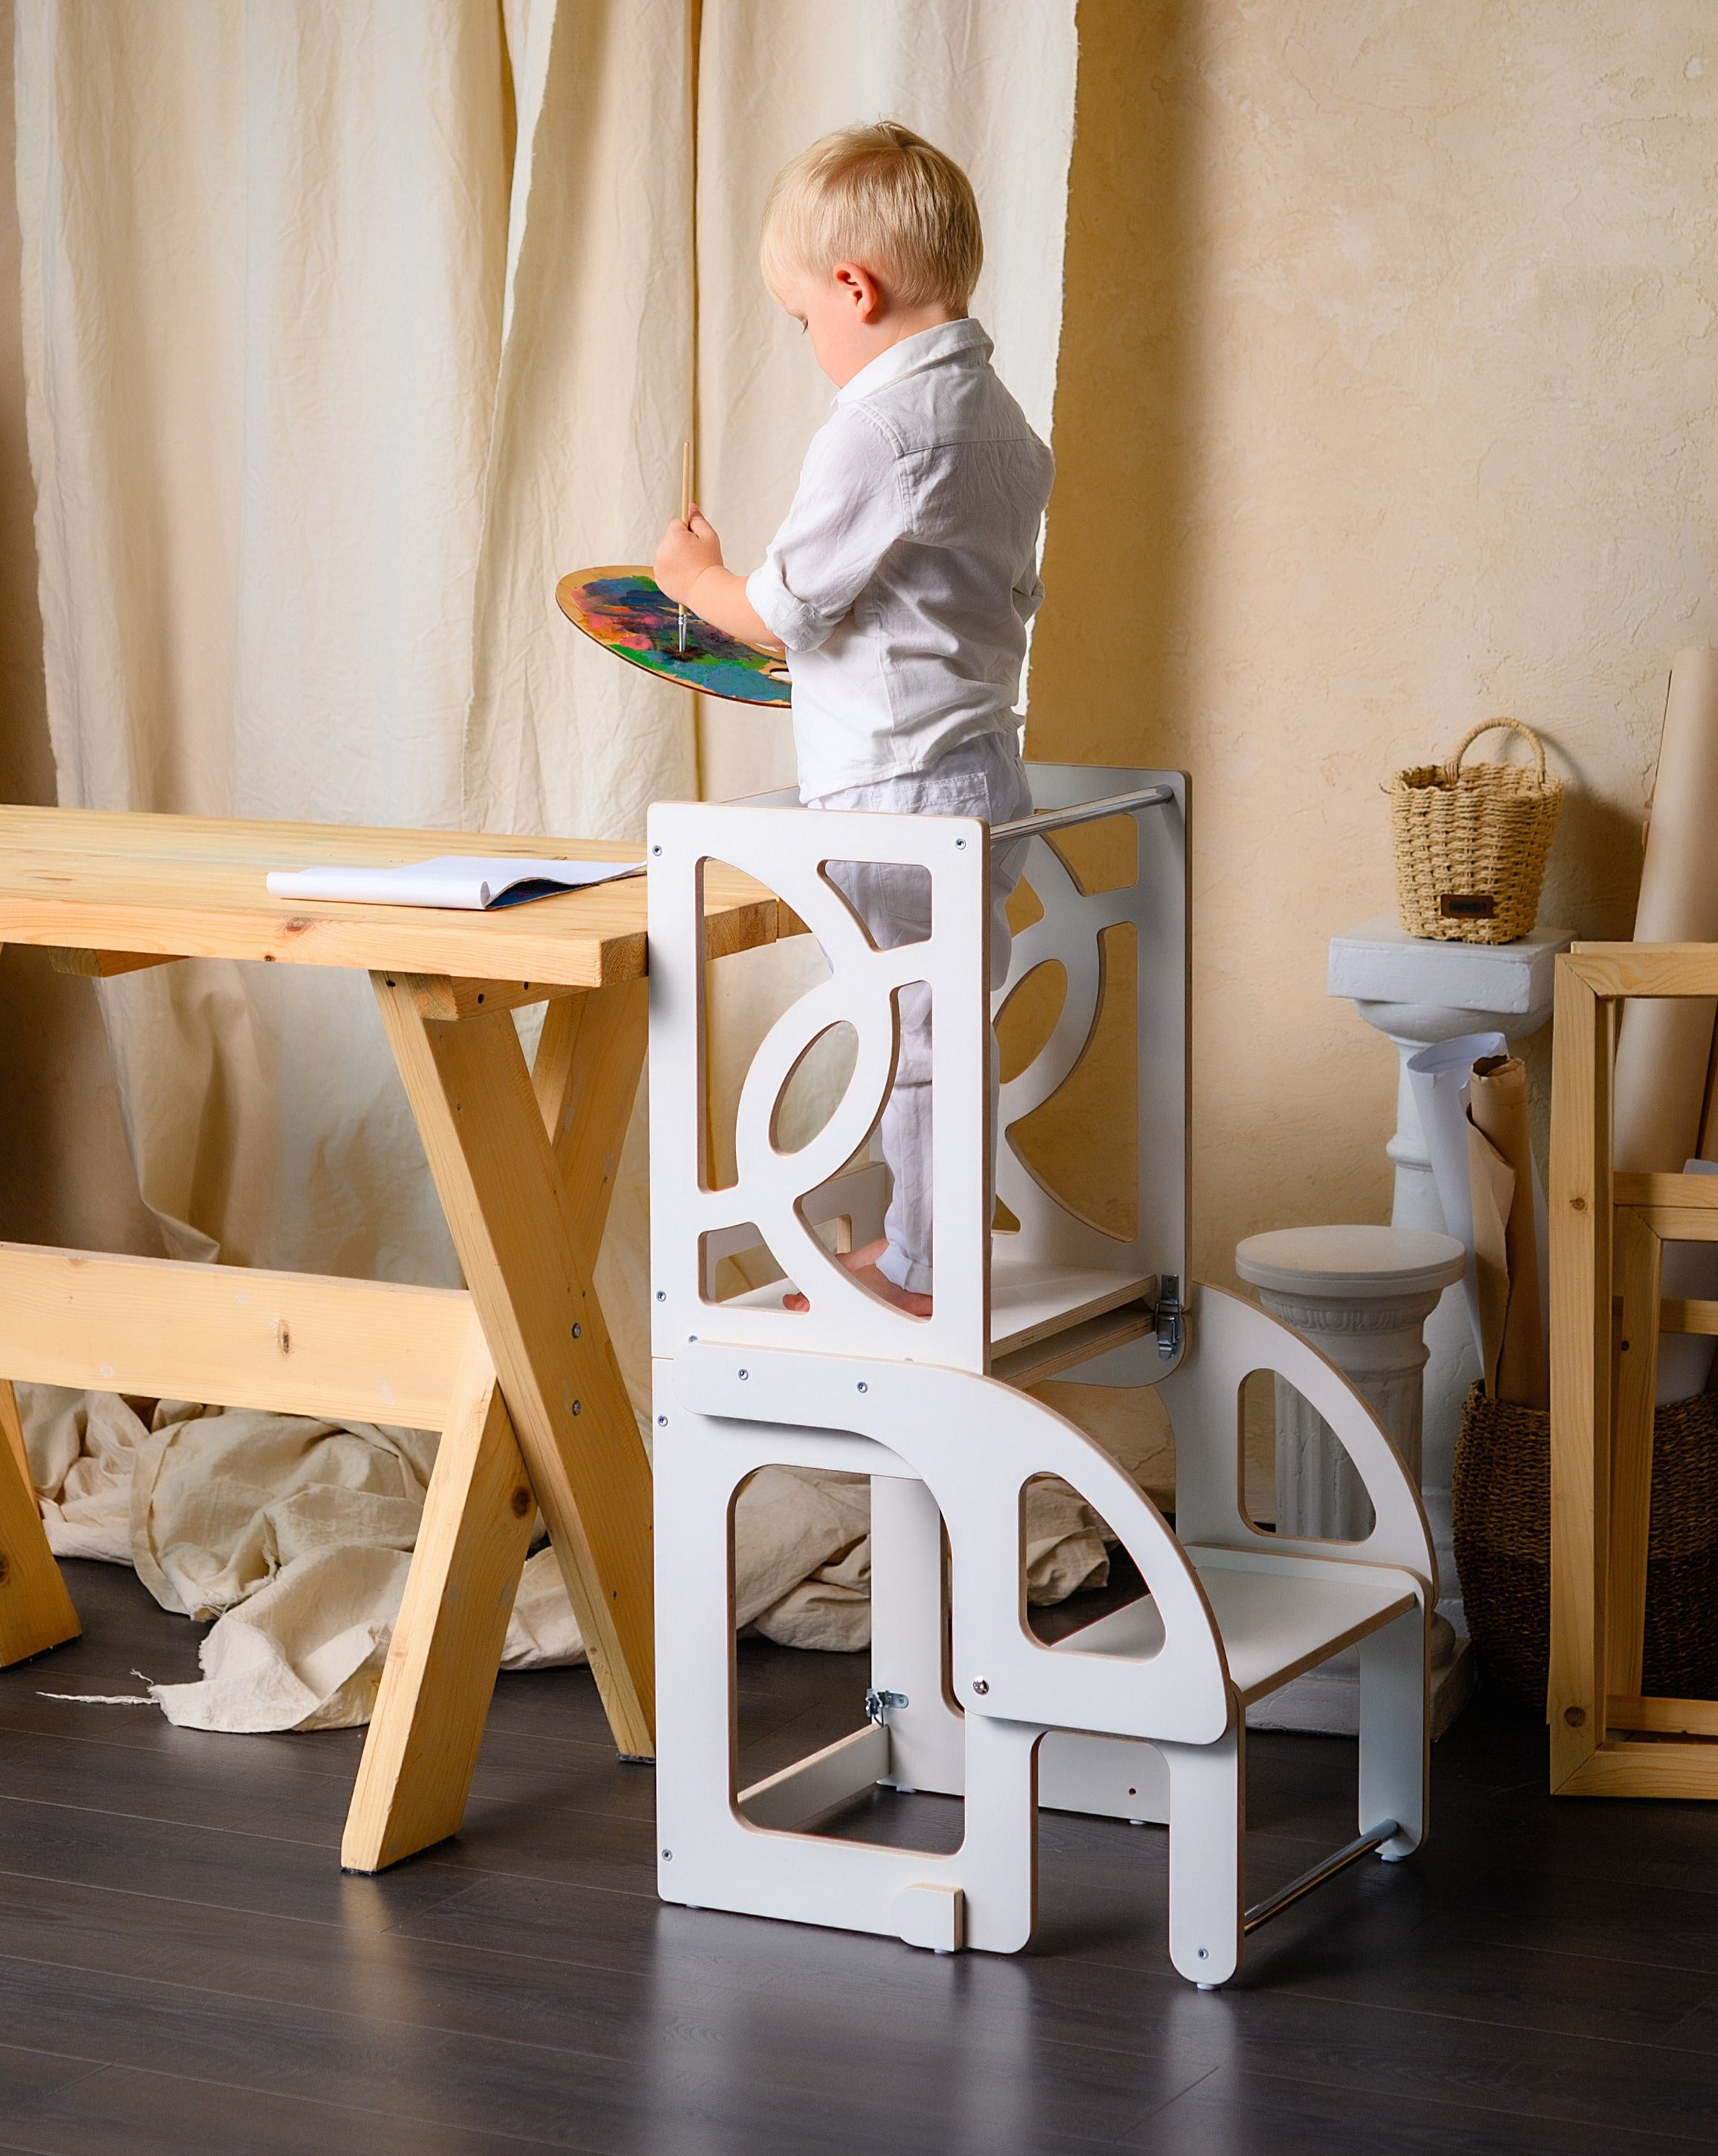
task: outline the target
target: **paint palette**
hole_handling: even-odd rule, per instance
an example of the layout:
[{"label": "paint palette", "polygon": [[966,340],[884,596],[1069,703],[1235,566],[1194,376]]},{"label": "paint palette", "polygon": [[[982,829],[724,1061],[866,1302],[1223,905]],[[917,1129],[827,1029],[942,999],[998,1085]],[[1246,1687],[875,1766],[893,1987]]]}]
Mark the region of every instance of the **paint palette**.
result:
[{"label": "paint palette", "polygon": [[790,702],[790,685],[784,655],[737,639],[688,611],[686,619],[685,649],[679,649],[679,610],[645,567],[620,566],[579,570],[560,579],[556,597],[563,614],[594,641],[633,665],[707,694],[743,703],[786,707]]}]

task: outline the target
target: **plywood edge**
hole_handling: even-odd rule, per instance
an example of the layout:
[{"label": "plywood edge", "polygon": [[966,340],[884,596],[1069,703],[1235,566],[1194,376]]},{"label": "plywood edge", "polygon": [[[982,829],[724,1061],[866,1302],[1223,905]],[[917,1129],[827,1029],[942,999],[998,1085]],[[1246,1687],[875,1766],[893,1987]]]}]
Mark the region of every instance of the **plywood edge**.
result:
[{"label": "plywood edge", "polygon": [[1260,1702],[1298,1677],[1303,1676],[1419,1606],[1417,1596],[1408,1593],[1383,1612],[1359,1620],[1273,1670],[1252,1685],[1244,1686],[1232,1678],[1237,1699],[1243,1708]]},{"label": "plywood edge", "polygon": [[992,1358],[988,1374],[995,1379],[1023,1389],[1078,1368],[1114,1348],[1154,1334],[1156,1325],[1155,1302],[1129,1304],[1082,1322],[1036,1345],[1026,1345]]},{"label": "plywood edge", "polygon": [[[1064,1307],[1050,1309],[1042,1317],[996,1335],[990,1343],[993,1372],[996,1360],[1013,1358],[1025,1350],[1047,1342],[1086,1322],[1139,1301],[1151,1291],[1153,1276],[1132,1274],[1099,1276],[1092,1268],[1068,1267],[1070,1278],[1105,1279],[1107,1285],[1073,1297]],[[993,1322],[1006,1322],[1011,1305],[1005,1301],[998,1309],[993,1305]]]}]

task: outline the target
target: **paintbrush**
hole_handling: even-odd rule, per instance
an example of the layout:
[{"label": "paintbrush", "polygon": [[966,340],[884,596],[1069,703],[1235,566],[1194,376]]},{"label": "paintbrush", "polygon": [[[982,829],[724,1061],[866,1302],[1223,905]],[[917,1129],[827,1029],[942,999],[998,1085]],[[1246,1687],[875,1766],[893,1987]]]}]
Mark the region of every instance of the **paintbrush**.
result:
[{"label": "paintbrush", "polygon": [[[689,524],[692,490],[692,445],[688,439],[682,442],[682,460],[680,521]],[[677,655],[685,656],[687,621],[687,609],[682,603],[677,608]]]}]

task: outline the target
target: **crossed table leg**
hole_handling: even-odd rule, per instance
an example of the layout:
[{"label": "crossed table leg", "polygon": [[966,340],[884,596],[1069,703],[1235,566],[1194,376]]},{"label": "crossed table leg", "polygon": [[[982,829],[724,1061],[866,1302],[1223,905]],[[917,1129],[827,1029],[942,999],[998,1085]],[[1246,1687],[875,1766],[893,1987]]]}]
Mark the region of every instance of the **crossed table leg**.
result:
[{"label": "crossed table leg", "polygon": [[647,989],[642,978],[551,1001],[533,1071],[527,1071],[509,1009],[468,1007],[436,1017],[435,987],[377,973],[378,998],[493,1364],[476,1348],[444,1436],[357,1784],[341,1855],[346,1869],[373,1871],[458,1830],[535,1512],[541,1507],[615,1739],[624,1756],[654,1754],[654,1663],[650,1468],[591,1280],[646,1043]]},{"label": "crossed table leg", "polygon": [[[646,1048],[647,992],[643,978],[553,996],[533,1070],[526,1065],[511,1009],[534,997],[522,985],[376,973],[372,978],[470,1292],[0,1245],[0,1368],[44,1380],[319,1414],[374,1416],[383,1404],[444,1434],[342,1845],[346,1868],[374,1871],[458,1830],[517,1584],[538,1510],[546,1520],[612,1729],[622,1754],[649,1758],[655,1750],[650,1466],[590,1280]],[[0,1666],[75,1637],[79,1623],[44,1539],[8,1383],[0,1381]]]},{"label": "crossed table leg", "polygon": [[13,1389],[9,1380],[0,1379],[0,1666],[23,1660],[80,1635],[80,1624],[47,1543],[36,1503]]}]

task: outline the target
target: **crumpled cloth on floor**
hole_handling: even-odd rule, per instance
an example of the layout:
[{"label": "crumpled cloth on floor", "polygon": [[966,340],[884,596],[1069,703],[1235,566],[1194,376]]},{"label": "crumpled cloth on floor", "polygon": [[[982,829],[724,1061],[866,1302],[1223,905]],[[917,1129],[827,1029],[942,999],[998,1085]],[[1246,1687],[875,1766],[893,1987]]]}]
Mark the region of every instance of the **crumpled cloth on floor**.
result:
[{"label": "crumpled cloth on floor", "polygon": [[[257,1411],[159,1402],[148,1426],[118,1397],[21,1384],[18,1389],[33,1474],[54,1553],[132,1565],[162,1607],[213,1625],[200,1646],[201,1681],[148,1686],[149,1694],[177,1725],[234,1732],[351,1727],[368,1721],[401,1598],[439,1439],[435,1434],[368,1424],[335,1424]],[[752,1477],[735,1510],[736,1620],[781,1645],[838,1651],[862,1649],[869,1641],[869,1482],[862,1476],[770,1466]],[[1097,1518],[1064,1485],[1037,1481],[1026,1491],[1026,1549],[1029,1600],[1052,1603],[1107,1577],[1107,1553]],[[503,1647],[502,1667],[523,1670],[583,1661],[584,1650],[553,1549],[528,1558]]]}]

